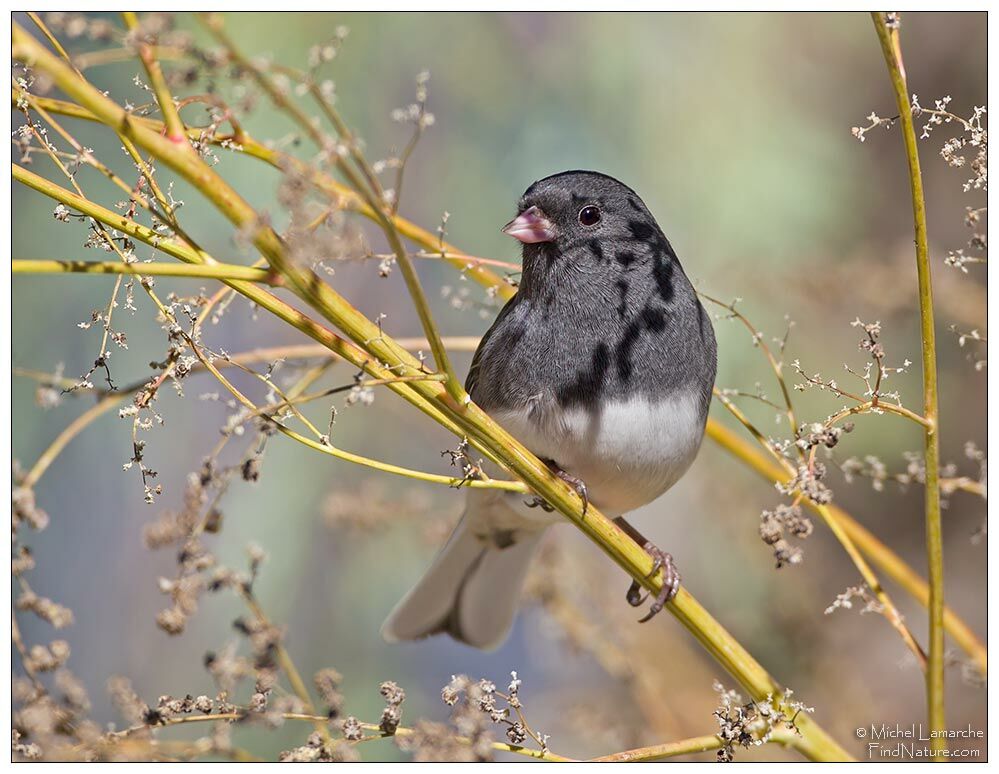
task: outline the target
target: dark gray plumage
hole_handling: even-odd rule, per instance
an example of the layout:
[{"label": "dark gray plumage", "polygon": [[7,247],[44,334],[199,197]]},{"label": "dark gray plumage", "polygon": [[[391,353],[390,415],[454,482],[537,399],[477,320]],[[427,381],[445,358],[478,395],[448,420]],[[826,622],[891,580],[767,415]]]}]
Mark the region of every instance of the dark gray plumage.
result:
[{"label": "dark gray plumage", "polygon": [[[644,545],[664,573],[664,588],[644,620],[657,613],[679,586],[671,557],[649,543],[623,519],[622,515],[655,499],[674,484],[691,464],[702,440],[716,369],[716,344],[712,325],[666,237],[636,192],[613,178],[596,172],[571,171],[534,182],[519,201],[518,216],[503,230],[524,243],[522,280],[517,294],[502,310],[475,353],[466,385],[474,401],[590,500]],[[442,631],[477,647],[496,647],[510,629],[526,569],[543,532],[561,518],[524,502],[523,496],[489,490],[470,490],[465,515],[425,578],[394,610],[382,630],[387,640],[414,639]],[[639,605],[643,598],[634,584],[627,601]]]},{"label": "dark gray plumage", "polygon": [[[473,359],[466,386],[476,403],[488,411],[521,405],[540,393],[547,393],[562,406],[598,410],[602,400],[639,395],[654,397],[691,384],[702,396],[702,411],[707,412],[716,370],[716,345],[712,325],[669,243],[643,202],[633,190],[609,176],[591,172],[565,172],[536,182],[524,193],[518,208],[521,213],[536,205],[557,227],[556,241],[524,244],[522,280],[516,296],[508,302],[485,335]],[[596,204],[603,212],[600,222],[590,228],[580,225],[577,215],[583,206]]]}]

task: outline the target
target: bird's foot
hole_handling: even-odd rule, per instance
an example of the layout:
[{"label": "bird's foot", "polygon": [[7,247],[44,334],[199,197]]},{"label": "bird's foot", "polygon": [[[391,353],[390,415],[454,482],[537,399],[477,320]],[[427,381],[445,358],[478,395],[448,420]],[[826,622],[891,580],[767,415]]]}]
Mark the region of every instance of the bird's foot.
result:
[{"label": "bird's foot", "polygon": [[553,462],[548,462],[549,466],[558,478],[572,486],[582,501],[582,515],[585,516],[588,509],[588,491],[585,482],[580,478],[564,471]]},{"label": "bird's foot", "polygon": [[[661,569],[663,573],[663,585],[651,605],[648,612],[638,623],[645,623],[661,612],[665,605],[676,596],[680,585],[680,576],[675,566],[671,555],[662,551],[649,541],[643,545],[645,550],[653,558],[653,567],[647,578],[653,578]],[[643,593],[641,585],[637,581],[633,581],[626,594],[626,599],[631,606],[636,607],[644,603],[649,596]]]},{"label": "bird's foot", "polygon": [[544,512],[552,512],[556,509],[541,498],[536,496],[529,500],[525,501],[525,505],[529,508],[534,508],[541,507]]}]

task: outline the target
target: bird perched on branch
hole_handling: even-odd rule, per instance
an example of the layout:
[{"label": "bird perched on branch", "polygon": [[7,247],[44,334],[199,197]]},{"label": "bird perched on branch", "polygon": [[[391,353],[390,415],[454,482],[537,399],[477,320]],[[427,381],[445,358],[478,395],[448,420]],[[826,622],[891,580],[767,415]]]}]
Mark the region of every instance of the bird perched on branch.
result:
[{"label": "bird perched on branch", "polygon": [[[676,483],[693,462],[702,440],[716,369],[716,344],[712,324],[666,237],[637,193],[614,178],[594,172],[569,171],[534,182],[519,201],[518,214],[502,231],[523,243],[523,273],[517,294],[503,308],[476,350],[466,383],[472,399],[578,491],[585,505],[591,501],[642,545],[665,575],[663,588],[642,622],[659,612],[680,586],[673,558],[640,535],[622,516],[658,497]],[[411,640],[442,632],[478,648],[497,648],[511,628],[528,565],[546,529],[563,519],[548,506],[513,493],[479,488],[468,491],[465,515],[424,577],[393,611],[381,630],[388,641]],[[633,582],[626,599],[636,607],[644,602],[641,586]]]}]

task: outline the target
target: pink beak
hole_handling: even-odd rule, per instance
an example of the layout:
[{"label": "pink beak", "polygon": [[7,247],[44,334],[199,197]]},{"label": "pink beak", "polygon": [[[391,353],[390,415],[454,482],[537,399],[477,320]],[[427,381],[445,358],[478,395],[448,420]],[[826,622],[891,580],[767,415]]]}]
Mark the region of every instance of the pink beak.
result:
[{"label": "pink beak", "polygon": [[538,243],[552,241],[555,235],[555,230],[553,225],[543,214],[537,206],[532,206],[503,227],[502,232],[526,244]]}]

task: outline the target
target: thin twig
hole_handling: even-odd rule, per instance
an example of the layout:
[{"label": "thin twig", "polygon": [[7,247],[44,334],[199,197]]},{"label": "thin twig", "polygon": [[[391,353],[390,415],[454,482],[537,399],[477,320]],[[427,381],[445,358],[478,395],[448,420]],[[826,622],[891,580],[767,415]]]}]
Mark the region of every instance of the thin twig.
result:
[{"label": "thin twig", "polygon": [[16,259],[11,262],[12,274],[57,274],[74,273],[99,275],[116,274],[125,274],[137,276],[163,276],[208,279],[229,279],[263,283],[276,286],[282,284],[282,279],[270,270],[232,264],[184,265],[135,261],[130,263],[48,260]]},{"label": "thin twig", "polygon": [[[816,503],[799,491],[797,496],[811,506],[818,513],[847,553],[851,560],[881,604],[883,615],[896,630],[922,667],[926,668],[927,656],[909,629],[893,601],[843,525],[837,514],[828,505]],[[755,428],[745,415],[716,389],[715,394],[723,404],[774,458],[784,471],[784,481],[791,480],[795,471],[789,462],[778,454],[759,430]]]},{"label": "thin twig", "polygon": [[[924,607],[928,605],[929,591],[927,583],[905,561],[843,509],[835,505],[827,505],[827,509],[840,524],[858,547],[889,577],[903,588]],[[720,423],[716,421],[707,425],[706,432],[708,437],[731,455],[770,482],[786,483],[792,476],[780,463],[771,460],[751,444]],[[944,627],[958,644],[973,660],[983,675],[987,675],[987,648],[969,626],[951,608],[945,608]],[[805,504],[818,513],[818,505],[806,499]]]},{"label": "thin twig", "polygon": [[668,743],[633,749],[591,759],[590,762],[615,763],[646,762],[664,760],[674,757],[718,749],[724,746],[724,742],[716,734],[690,738]]},{"label": "thin twig", "polygon": [[[215,14],[198,16],[239,67],[249,73],[277,106],[292,116],[321,151],[331,152],[334,163],[373,212],[393,251],[431,349],[438,370],[448,375],[443,387],[457,404],[462,407],[469,399],[451,364],[449,356],[441,341],[441,335],[434,321],[430,306],[411,259],[402,242],[401,236],[390,213],[385,211],[385,202],[377,200],[374,192],[369,189],[364,178],[360,177],[336,150],[305,113],[285,95],[269,76],[246,57],[223,30],[221,18]],[[367,168],[355,141],[352,145],[352,157]],[[336,111],[328,104],[327,113],[336,116]]]}]

